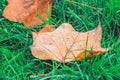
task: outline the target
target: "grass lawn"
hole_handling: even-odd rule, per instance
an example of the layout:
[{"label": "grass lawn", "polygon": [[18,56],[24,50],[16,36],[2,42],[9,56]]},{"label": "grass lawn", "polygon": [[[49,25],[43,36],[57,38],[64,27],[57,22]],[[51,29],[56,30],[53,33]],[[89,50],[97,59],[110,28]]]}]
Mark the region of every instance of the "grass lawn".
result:
[{"label": "grass lawn", "polygon": [[[7,5],[6,0],[0,0],[0,80],[4,79],[5,80],[36,80],[40,79],[43,80],[47,79],[56,80],[81,80],[79,79],[88,80],[101,80],[105,79],[110,80],[114,79],[116,80],[120,80],[120,0],[72,0],[78,2],[81,4],[76,4],[72,2],[69,2],[65,0],[54,0],[52,13],[52,23],[57,27],[61,24],[65,22],[70,22],[75,29],[80,32],[84,32],[93,29],[97,26],[100,21],[103,29],[102,39],[101,43],[103,48],[111,47],[112,45],[112,49],[104,54],[97,56],[94,57],[90,59],[86,59],[81,61],[77,61],[66,63],[61,63],[51,60],[53,61],[44,61],[36,58],[32,56],[29,46],[33,43],[31,32],[29,31],[38,31],[44,26],[40,25],[35,27],[36,28],[27,29],[24,25],[20,23],[16,23],[3,18],[2,14],[5,7]],[[47,74],[45,73],[50,73],[45,76],[38,76],[38,74]],[[96,10],[95,10],[91,7],[93,6],[97,8]],[[82,5],[85,4],[87,5]],[[88,5],[90,6],[85,6]]]}]

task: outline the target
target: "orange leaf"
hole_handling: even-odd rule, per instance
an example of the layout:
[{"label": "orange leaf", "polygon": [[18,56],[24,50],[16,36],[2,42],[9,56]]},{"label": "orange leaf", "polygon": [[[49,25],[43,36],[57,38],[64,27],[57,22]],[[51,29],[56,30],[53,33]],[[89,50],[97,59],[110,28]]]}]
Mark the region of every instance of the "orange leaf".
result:
[{"label": "orange leaf", "polygon": [[43,18],[48,19],[47,12],[48,8],[52,9],[50,8],[52,8],[52,4],[53,0],[6,0],[8,1],[8,5],[5,9],[3,15],[4,17],[12,21],[19,22],[23,23],[25,26],[35,26],[43,23],[38,17],[36,14],[37,10],[38,12]]},{"label": "orange leaf", "polygon": [[33,43],[30,48],[33,55],[34,56],[41,59],[46,60],[51,60],[51,59],[55,60],[59,62],[68,62],[76,60],[81,60],[84,56],[86,52],[86,57],[91,57],[91,53],[92,51],[93,55],[97,55],[105,52],[109,50],[106,48],[101,48],[101,44],[100,43],[101,39],[102,31],[101,25],[98,25],[98,27],[96,29],[88,31],[89,32],[79,32],[75,31],[73,27],[70,24],[64,23],[61,25],[55,30],[51,32],[41,33],[38,34],[34,32],[33,35],[34,42]]},{"label": "orange leaf", "polygon": [[34,36],[41,33],[49,32],[53,31],[55,29],[53,25],[48,25],[48,24],[44,26],[39,32],[34,32],[37,34],[32,33],[34,34],[33,38],[37,36]]},{"label": "orange leaf", "polygon": [[54,30],[55,29],[53,25],[48,25],[48,24],[44,26],[43,29],[42,28],[39,32],[35,32],[39,34],[40,33],[50,32]]}]

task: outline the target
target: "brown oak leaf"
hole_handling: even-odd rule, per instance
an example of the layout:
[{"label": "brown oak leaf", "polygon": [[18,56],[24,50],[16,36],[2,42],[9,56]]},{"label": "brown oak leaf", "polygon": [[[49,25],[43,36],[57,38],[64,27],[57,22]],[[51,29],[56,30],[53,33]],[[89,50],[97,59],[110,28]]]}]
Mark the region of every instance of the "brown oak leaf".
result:
[{"label": "brown oak leaf", "polygon": [[73,27],[69,24],[67,23],[63,23],[63,24],[59,26],[56,30],[49,32],[43,33],[39,33],[33,32],[33,39],[34,41],[30,48],[33,55],[34,56],[43,60],[55,60],[59,62],[68,62],[76,60],[80,60],[83,59],[83,58],[86,52],[86,57],[91,57],[93,55],[98,55],[107,51],[108,51],[108,48],[101,48],[101,44],[100,43],[102,36],[102,30],[101,25],[98,25],[98,27],[94,29],[87,32],[79,32],[75,31]]},{"label": "brown oak leaf", "polygon": [[28,27],[29,26],[34,26],[44,23],[38,18],[37,13],[38,12],[43,18],[48,19],[48,17],[47,12],[49,8],[50,10],[50,14],[51,12],[52,4],[53,0],[7,0],[8,4],[3,13],[3,16],[8,19],[12,21],[24,23],[23,24]]}]

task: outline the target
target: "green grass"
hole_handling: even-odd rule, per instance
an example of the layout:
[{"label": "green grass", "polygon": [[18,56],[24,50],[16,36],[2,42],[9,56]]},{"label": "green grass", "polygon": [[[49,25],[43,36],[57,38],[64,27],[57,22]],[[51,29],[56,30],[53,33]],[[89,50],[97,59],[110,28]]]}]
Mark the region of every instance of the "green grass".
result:
[{"label": "green grass", "polygon": [[[52,13],[52,23],[57,27],[61,24],[65,22],[69,22],[73,25],[76,30],[80,32],[84,32],[93,29],[98,25],[98,24],[100,20],[103,30],[102,39],[101,43],[103,48],[104,47],[111,47],[112,45],[112,49],[104,54],[82,61],[78,61],[66,63],[63,64],[55,61],[44,61],[36,58],[32,56],[29,46],[33,43],[31,32],[24,26],[22,24],[13,22],[3,18],[2,14],[5,7],[7,5],[6,0],[1,0],[0,3],[0,79],[9,80],[36,80],[40,79],[45,80],[43,79],[60,80],[81,80],[79,79],[88,80],[101,80],[105,79],[109,80],[116,79],[116,80],[120,79],[120,4],[120,0],[72,0],[77,2],[86,4],[90,6],[94,6],[97,7],[97,10],[94,10],[91,8],[84,6],[71,3],[64,0],[54,0]],[[31,28],[32,31],[39,31],[43,26],[41,25],[34,28]],[[39,73],[43,74],[46,73],[50,73],[44,77],[40,77],[36,75]],[[59,66],[59,68],[55,67]]]}]

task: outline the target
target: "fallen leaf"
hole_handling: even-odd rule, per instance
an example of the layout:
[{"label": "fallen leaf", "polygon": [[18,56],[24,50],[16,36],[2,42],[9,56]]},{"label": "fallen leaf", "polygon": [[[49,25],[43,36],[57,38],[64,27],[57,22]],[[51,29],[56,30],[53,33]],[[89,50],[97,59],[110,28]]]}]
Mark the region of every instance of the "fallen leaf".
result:
[{"label": "fallen leaf", "polygon": [[34,37],[34,36],[41,33],[50,32],[56,29],[53,27],[55,26],[46,24],[39,32],[34,32],[37,34],[34,34],[33,39]]},{"label": "fallen leaf", "polygon": [[75,31],[73,27],[69,24],[67,23],[63,23],[63,24],[59,26],[56,30],[52,31],[53,32],[39,33],[39,34],[35,32],[33,32],[33,38],[34,42],[33,43],[30,47],[31,51],[34,57],[39,58],[43,60],[55,60],[59,62],[68,62],[76,60],[80,60],[83,59],[83,58],[86,52],[86,57],[92,57],[91,53],[92,51],[93,55],[98,55],[107,51],[109,50],[106,48],[101,48],[101,46],[100,42],[102,37],[101,38],[102,32],[102,30],[101,25],[98,25],[98,27],[94,29],[87,32],[79,32]]},{"label": "fallen leaf", "polygon": [[3,13],[3,16],[8,19],[12,21],[24,23],[23,24],[28,27],[29,26],[35,26],[43,23],[38,17],[36,14],[37,11],[43,18],[48,19],[48,17],[47,12],[49,8],[51,12],[52,4],[53,0],[7,0],[8,4]]},{"label": "fallen leaf", "polygon": [[42,28],[39,32],[35,32],[38,34],[41,33],[50,32],[56,29],[54,27],[53,25],[48,25],[48,24],[44,26],[43,29]]}]

